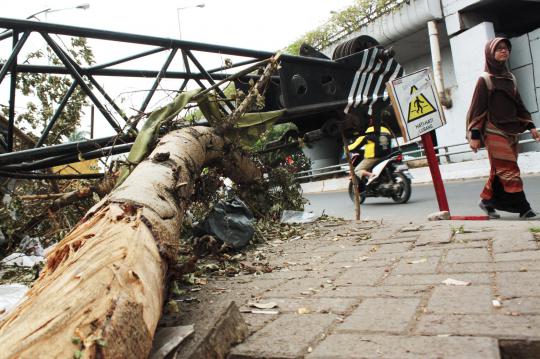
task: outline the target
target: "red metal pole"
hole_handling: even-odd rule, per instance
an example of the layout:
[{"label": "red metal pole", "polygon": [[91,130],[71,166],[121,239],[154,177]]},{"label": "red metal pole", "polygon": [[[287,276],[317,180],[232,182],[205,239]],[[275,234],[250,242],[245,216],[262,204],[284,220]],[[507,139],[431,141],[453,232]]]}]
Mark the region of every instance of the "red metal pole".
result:
[{"label": "red metal pole", "polygon": [[445,190],[440,171],[437,158],[435,153],[431,136],[431,133],[426,133],[421,136],[422,142],[427,159],[431,174],[438,203],[440,211],[449,211],[449,207],[446,195]]}]

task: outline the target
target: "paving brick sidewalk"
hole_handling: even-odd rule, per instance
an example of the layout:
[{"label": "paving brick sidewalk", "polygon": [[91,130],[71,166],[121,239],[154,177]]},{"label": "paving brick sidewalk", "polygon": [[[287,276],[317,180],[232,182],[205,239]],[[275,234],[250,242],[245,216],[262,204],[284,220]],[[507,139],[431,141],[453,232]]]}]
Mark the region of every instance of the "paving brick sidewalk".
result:
[{"label": "paving brick sidewalk", "polygon": [[[316,236],[279,243],[270,243],[259,249],[273,266],[279,266],[281,270],[259,276],[249,275],[210,281],[199,294],[202,302],[182,307],[186,323],[195,323],[196,335],[181,348],[179,355],[187,354],[211,324],[212,315],[233,300],[244,310],[248,301],[277,302],[279,315],[242,313],[250,329],[250,337],[232,349],[229,358],[506,358],[540,358],[540,244],[529,230],[540,223],[514,221],[397,223],[385,224],[352,221],[337,225],[320,224],[313,226]],[[465,286],[446,285],[441,283],[448,278],[471,283]]]}]

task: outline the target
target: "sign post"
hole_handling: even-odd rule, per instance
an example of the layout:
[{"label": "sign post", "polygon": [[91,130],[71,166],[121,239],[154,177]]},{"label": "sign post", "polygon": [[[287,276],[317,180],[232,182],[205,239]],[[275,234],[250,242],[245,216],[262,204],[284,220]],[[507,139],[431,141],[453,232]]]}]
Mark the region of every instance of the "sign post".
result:
[{"label": "sign post", "polygon": [[433,181],[436,196],[440,211],[449,211],[449,207],[444,186],[440,172],[432,140],[431,133],[427,133],[421,135],[422,142],[427,159]]},{"label": "sign post", "polygon": [[431,174],[440,211],[449,211],[449,207],[437,160],[432,141],[430,132],[446,124],[443,111],[433,81],[430,69],[426,68],[386,83],[387,89],[405,142],[409,142],[413,138],[421,137]]}]

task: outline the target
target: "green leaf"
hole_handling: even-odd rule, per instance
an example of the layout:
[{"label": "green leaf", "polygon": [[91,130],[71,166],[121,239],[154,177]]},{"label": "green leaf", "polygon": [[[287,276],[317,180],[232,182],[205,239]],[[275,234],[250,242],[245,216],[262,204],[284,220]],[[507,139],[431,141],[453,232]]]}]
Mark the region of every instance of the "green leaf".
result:
[{"label": "green leaf", "polygon": [[157,138],[158,132],[161,125],[166,121],[171,119],[179,113],[186,105],[201,89],[194,90],[182,93],[176,97],[174,101],[163,107],[152,112],[139,133],[128,156],[127,161],[128,164],[121,167],[119,177],[116,184],[116,188],[127,178],[135,166],[144,160],[148,156],[151,151],[151,148]]}]

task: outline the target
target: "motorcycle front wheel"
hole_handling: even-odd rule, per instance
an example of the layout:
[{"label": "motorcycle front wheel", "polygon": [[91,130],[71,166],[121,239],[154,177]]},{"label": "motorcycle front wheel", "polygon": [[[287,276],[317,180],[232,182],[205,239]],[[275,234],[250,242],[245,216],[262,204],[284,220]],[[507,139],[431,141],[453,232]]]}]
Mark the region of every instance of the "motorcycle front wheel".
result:
[{"label": "motorcycle front wheel", "polygon": [[[356,201],[355,200],[355,195],[353,186],[353,182],[354,181],[350,180],[348,190],[349,196],[352,202]],[[366,193],[365,190],[361,192],[361,188],[365,188],[365,185],[363,186],[360,185],[359,192],[359,203],[361,204],[365,201],[366,197]],[[357,179],[357,181],[360,181],[360,179]]]},{"label": "motorcycle front wheel", "polygon": [[411,183],[409,179],[403,174],[398,172],[393,174],[392,175],[394,183],[399,184],[401,188],[400,193],[391,197],[396,203],[401,204],[406,203],[410,198],[412,190]]}]

